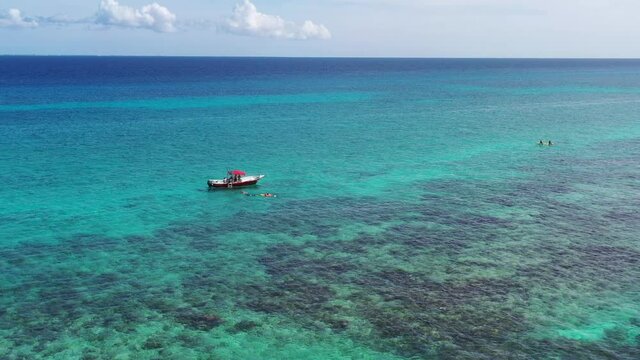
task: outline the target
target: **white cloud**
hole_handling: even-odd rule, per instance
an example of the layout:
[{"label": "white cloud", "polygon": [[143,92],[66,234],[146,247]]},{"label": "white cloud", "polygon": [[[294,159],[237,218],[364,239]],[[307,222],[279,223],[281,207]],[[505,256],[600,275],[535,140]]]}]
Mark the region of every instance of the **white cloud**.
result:
[{"label": "white cloud", "polygon": [[9,10],[5,13],[0,15],[0,27],[19,28],[34,28],[38,26],[38,22],[33,19],[23,17],[20,10],[14,8]]},{"label": "white cloud", "polygon": [[97,24],[133,28],[141,28],[150,29],[159,32],[171,32],[175,31],[176,15],[172,13],[169,9],[156,3],[146,5],[139,9],[121,5],[115,0],[102,0],[95,20]]},{"label": "white cloud", "polygon": [[226,23],[222,28],[226,31],[236,34],[254,36],[270,37],[286,39],[327,39],[331,38],[331,33],[324,25],[316,24],[309,20],[306,21],[301,25],[285,20],[279,16],[260,13],[257,9],[255,5],[248,0],[244,0],[237,4],[231,17],[227,19]]}]

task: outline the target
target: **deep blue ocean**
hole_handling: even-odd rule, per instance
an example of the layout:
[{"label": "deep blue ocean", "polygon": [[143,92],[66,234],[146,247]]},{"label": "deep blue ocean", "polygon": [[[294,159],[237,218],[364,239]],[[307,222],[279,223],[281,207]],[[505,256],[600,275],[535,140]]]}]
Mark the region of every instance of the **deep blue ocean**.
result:
[{"label": "deep blue ocean", "polygon": [[[640,352],[640,60],[357,59],[110,57],[8,57],[0,59],[0,359],[639,359]],[[267,176],[249,194],[274,193],[275,199],[244,195],[241,189],[207,190],[206,180],[223,177],[229,168]]]}]

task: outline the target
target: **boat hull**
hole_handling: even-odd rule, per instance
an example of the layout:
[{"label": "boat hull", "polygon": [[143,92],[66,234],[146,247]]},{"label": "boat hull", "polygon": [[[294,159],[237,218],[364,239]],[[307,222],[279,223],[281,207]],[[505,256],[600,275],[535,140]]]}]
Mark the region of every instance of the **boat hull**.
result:
[{"label": "boat hull", "polygon": [[249,186],[257,184],[258,180],[255,180],[251,181],[231,183],[216,183],[208,182],[209,187],[220,188],[225,188],[240,187]]}]

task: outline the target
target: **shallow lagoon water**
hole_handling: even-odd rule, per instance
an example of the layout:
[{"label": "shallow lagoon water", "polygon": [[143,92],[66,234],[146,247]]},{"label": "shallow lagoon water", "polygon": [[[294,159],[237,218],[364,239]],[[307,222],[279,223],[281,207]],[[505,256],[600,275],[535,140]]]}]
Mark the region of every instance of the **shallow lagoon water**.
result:
[{"label": "shallow lagoon water", "polygon": [[[56,358],[60,359],[163,358],[224,359],[268,358],[351,359],[638,358],[640,354],[640,256],[639,231],[640,129],[636,115],[640,109],[640,61],[515,60],[80,58],[4,57],[0,59],[0,299],[0,358]],[[238,191],[206,191],[205,179],[222,175],[230,167],[268,175],[252,192],[273,192],[278,198],[245,197]],[[557,146],[538,147],[537,140],[552,139]]]}]

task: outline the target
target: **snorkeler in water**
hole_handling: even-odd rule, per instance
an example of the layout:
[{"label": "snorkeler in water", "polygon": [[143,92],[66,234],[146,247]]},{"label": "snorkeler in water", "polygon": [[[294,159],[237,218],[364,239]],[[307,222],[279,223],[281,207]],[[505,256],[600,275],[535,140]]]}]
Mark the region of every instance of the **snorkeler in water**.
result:
[{"label": "snorkeler in water", "polygon": [[268,197],[277,197],[277,195],[269,193],[252,194],[245,191],[242,191],[242,194],[248,196]]}]

